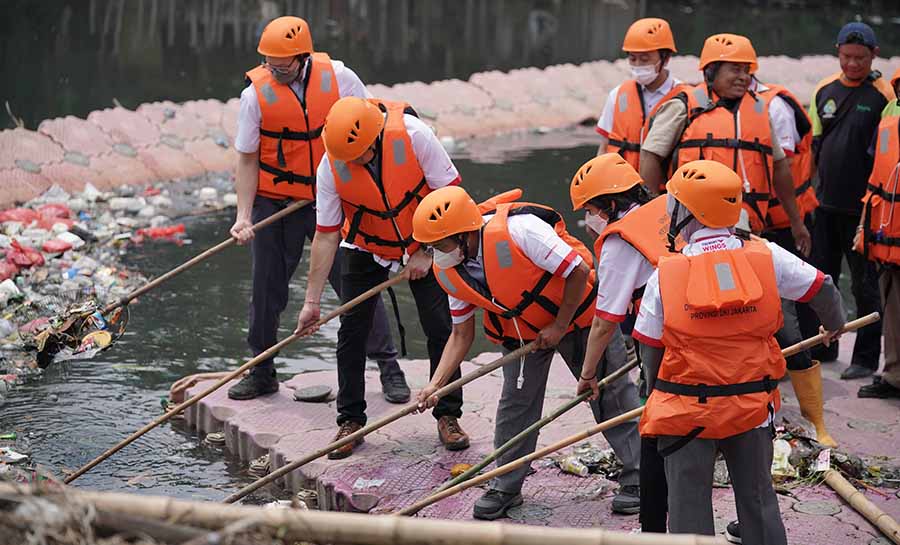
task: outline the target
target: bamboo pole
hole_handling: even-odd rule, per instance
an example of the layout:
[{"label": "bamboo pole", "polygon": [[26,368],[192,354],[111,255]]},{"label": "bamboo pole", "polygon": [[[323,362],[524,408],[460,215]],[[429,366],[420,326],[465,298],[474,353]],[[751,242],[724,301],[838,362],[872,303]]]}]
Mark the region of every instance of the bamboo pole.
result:
[{"label": "bamboo pole", "polygon": [[[500,456],[530,435],[536,432],[584,401],[589,397],[592,392],[588,390],[557,408],[551,413],[534,423],[492,452],[476,465],[470,468],[463,473],[451,480],[446,482],[436,489],[432,494],[436,494],[465,481],[476,475]],[[604,378],[598,385],[601,390],[614,381],[626,375],[632,369],[638,365],[639,361],[634,359]],[[397,515],[411,515],[418,511],[408,507],[393,513]]]},{"label": "bamboo pole", "polygon": [[[643,406],[613,418],[600,423],[584,431],[569,437],[497,468],[487,473],[444,489],[437,493],[397,512],[397,515],[412,514],[440,500],[487,481],[497,476],[508,473],[527,463],[559,450],[640,415],[643,411]],[[825,334],[819,334],[782,350],[782,355],[789,356],[817,345],[825,339]],[[879,314],[876,312],[846,323],[841,331],[846,332],[855,330],[879,320]]]},{"label": "bamboo pole", "polygon": [[[223,503],[232,503],[304,465],[326,455],[330,452],[359,439],[405,416],[418,411],[418,403],[412,401],[409,405],[395,412],[385,416],[373,423],[369,424],[353,433],[297,460],[296,460],[261,478],[224,499]],[[480,367],[474,371],[448,384],[436,391],[434,395],[440,398],[489,373],[498,368],[518,360],[534,350],[536,346],[533,341],[486,365]]]},{"label": "bamboo pole", "polygon": [[[232,237],[210,248],[164,274],[150,281],[102,309],[101,314],[106,314],[129,303],[134,299],[146,293],[210,257],[214,256],[235,243],[236,239]],[[252,229],[254,233],[276,221],[304,207],[313,202],[312,200],[302,200],[295,202],[278,212],[253,225]]]},{"label": "bamboo pole", "polygon": [[[143,427],[78,470],[64,480],[67,485],[106,459],[148,432],[217,390],[232,380],[261,362],[275,355],[282,349],[303,336],[302,332],[293,334],[278,343],[245,363],[240,367],[220,379],[214,384],[202,392],[181,403]],[[401,274],[393,277],[370,289],[332,311],[318,321],[314,327],[318,327],[343,314],[360,303],[378,294],[382,291],[406,279],[406,276]]]},{"label": "bamboo pole", "polygon": [[[61,501],[84,501],[93,505],[97,511],[169,521],[176,520],[180,523],[217,531],[238,521],[248,519],[259,520],[261,526],[278,529],[283,540],[352,545],[544,545],[551,544],[582,545],[724,545],[724,540],[720,537],[679,534],[633,534],[594,528],[555,528],[504,523],[374,516],[363,514],[310,510],[268,509],[258,506],[233,505],[172,499],[166,497],[94,491],[66,488]],[[0,493],[28,494],[30,489],[0,482]]]},{"label": "bamboo pole", "polygon": [[830,469],[825,472],[824,479],[826,483],[860,514],[876,527],[889,539],[895,544],[900,545],[900,525],[889,515],[872,503],[837,471]]}]

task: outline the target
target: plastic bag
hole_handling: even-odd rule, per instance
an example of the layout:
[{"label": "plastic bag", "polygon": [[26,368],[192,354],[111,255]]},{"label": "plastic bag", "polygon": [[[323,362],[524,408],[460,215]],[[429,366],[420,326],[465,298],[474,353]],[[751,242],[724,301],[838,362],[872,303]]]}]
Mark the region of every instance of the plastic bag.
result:
[{"label": "plastic bag", "polygon": [[72,214],[71,210],[67,205],[59,203],[53,203],[49,204],[45,204],[37,208],[37,213],[44,218],[70,218]]},{"label": "plastic bag", "polygon": [[181,234],[185,234],[185,228],[184,224],[178,224],[173,226],[157,227],[143,228],[137,230],[137,235],[147,237],[154,240],[161,239],[172,239]]},{"label": "plastic bag", "polygon": [[11,221],[20,222],[25,225],[28,225],[32,222],[39,219],[39,214],[33,210],[26,208],[14,208],[3,211],[0,211],[0,223]]},{"label": "plastic bag", "polygon": [[42,250],[45,252],[55,254],[62,253],[70,249],[74,246],[69,242],[64,241],[59,239],[53,239],[45,242],[42,246]]},{"label": "plastic bag", "polygon": [[44,264],[44,256],[36,249],[21,245],[14,240],[11,247],[7,253],[6,260],[22,268],[28,268],[34,266],[40,266]]},{"label": "plastic bag", "polygon": [[9,279],[13,278],[18,275],[19,271],[19,267],[14,263],[6,261],[0,261],[0,282]]}]

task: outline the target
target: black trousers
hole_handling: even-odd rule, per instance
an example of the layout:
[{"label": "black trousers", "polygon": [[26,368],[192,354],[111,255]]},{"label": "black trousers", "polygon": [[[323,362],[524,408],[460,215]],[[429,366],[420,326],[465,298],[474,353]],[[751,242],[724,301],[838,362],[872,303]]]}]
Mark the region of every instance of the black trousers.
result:
[{"label": "black trousers", "polygon": [[[837,286],[841,275],[842,260],[846,258],[851,274],[851,289],[857,308],[857,316],[863,316],[873,312],[881,312],[881,305],[877,271],[873,262],[866,259],[860,254],[852,250],[852,242],[859,220],[858,216],[827,211],[820,208],[815,211],[811,263],[825,273],[830,275]],[[882,322],[880,321],[858,330],[851,360],[851,364],[877,369],[881,351]],[[807,338],[818,333],[819,320],[805,304],[799,313],[800,325],[803,336]],[[832,343],[828,359],[836,359],[838,343]]]},{"label": "black trousers", "polygon": [[668,486],[665,471],[664,458],[658,453],[657,438],[641,437],[640,466],[640,495],[641,507],[639,517],[642,533],[667,533],[668,500]]},{"label": "black trousers", "polygon": [[[338,334],[337,354],[339,387],[337,401],[338,416],[337,421],[339,425],[349,421],[366,425],[365,381],[364,372],[366,355],[365,346],[370,334],[377,298],[372,298],[358,305],[343,315]],[[442,352],[451,332],[451,321],[447,296],[435,279],[433,272],[429,271],[426,277],[409,283],[416,305],[420,322],[425,333],[430,363],[430,377],[434,373],[439,363]],[[342,271],[342,301],[346,302],[388,279],[388,270],[376,262],[371,253],[349,249],[345,251]],[[442,398],[432,412],[436,419],[445,416],[460,417],[463,399],[461,389]],[[462,374],[457,370],[450,380],[457,380]]]},{"label": "black trousers", "polygon": [[[804,339],[800,329],[798,315],[800,311],[798,307],[807,305],[782,298],[782,306],[784,321],[782,328],[774,336],[782,349],[800,342]],[[790,228],[766,231],[763,236],[768,240],[791,252],[806,262],[810,261],[797,250]],[[804,350],[796,354],[786,357],[787,368],[794,371],[807,369],[812,367],[812,359],[809,350]],[[804,221],[808,230],[812,233],[813,225],[811,214],[807,214]],[[812,312],[808,308],[806,312]]]},{"label": "black trousers", "polygon": [[[316,226],[315,210],[313,206],[307,206],[257,232],[250,246],[252,258],[252,291],[249,315],[249,329],[247,341],[254,355],[258,355],[278,342],[277,336],[281,314],[287,306],[289,295],[289,283],[300,262],[306,240],[311,240],[314,235]],[[367,347],[368,356],[382,365],[395,362],[398,357],[381,297],[374,297],[373,301],[377,308],[373,328]],[[257,223],[286,207],[291,201],[272,199],[256,195],[252,211],[252,222]],[[339,250],[329,276],[329,282],[339,296],[341,291],[340,274],[343,250]],[[262,362],[252,369],[252,373],[275,374],[274,357]]]}]

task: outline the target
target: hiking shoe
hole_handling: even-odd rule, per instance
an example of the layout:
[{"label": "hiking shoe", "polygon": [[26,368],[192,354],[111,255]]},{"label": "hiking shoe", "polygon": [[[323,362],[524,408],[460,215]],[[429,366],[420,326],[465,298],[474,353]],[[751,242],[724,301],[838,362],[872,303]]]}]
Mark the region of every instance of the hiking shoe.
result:
[{"label": "hiking shoe", "polygon": [[727,526],[725,533],[725,537],[728,542],[738,544],[742,544],[742,539],[740,534],[740,530],[739,521],[735,520],[730,522]]},{"label": "hiking shoe", "polygon": [[900,390],[887,382],[880,376],[875,376],[871,384],[863,386],[859,389],[857,394],[859,398],[878,398],[882,399],[895,398],[900,398]]},{"label": "hiking shoe", "polygon": [[840,376],[841,380],[850,380],[868,377],[874,374],[875,369],[855,364],[851,364],[848,368],[844,370]]},{"label": "hiking shoe", "polygon": [[411,395],[410,389],[406,382],[404,373],[398,369],[397,371],[390,374],[381,376],[382,391],[384,399],[390,403],[401,404],[409,402]]},{"label": "hiking shoe", "polygon": [[612,512],[620,514],[636,514],[640,512],[640,487],[637,485],[627,485],[620,487],[618,492],[612,502]]},{"label": "hiking shoe", "polygon": [[[328,458],[332,460],[344,459],[351,455],[356,447],[363,443],[364,439],[360,438],[355,441],[347,444],[337,449],[332,451],[328,454]],[[363,427],[360,423],[348,421],[340,425],[339,431],[332,441],[338,441],[359,430]]]},{"label": "hiking shoe", "polygon": [[495,489],[491,489],[480,498],[476,502],[473,509],[473,518],[483,520],[494,520],[506,516],[507,511],[511,508],[521,505],[524,499],[520,493],[507,493]]},{"label": "hiking shoe", "polygon": [[467,449],[470,445],[470,440],[468,435],[463,431],[458,422],[457,418],[450,416],[443,416],[438,419],[437,424],[439,437],[441,442],[447,450],[456,451]]},{"label": "hiking shoe", "polygon": [[228,390],[228,398],[236,400],[249,400],[260,396],[274,393],[279,390],[279,384],[273,371],[271,374],[253,373],[249,373],[243,377],[240,381]]}]

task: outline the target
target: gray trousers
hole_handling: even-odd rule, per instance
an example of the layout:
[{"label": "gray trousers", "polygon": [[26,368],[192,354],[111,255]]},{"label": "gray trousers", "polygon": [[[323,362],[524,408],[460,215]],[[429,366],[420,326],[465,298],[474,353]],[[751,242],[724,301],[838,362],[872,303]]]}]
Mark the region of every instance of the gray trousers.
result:
[{"label": "gray trousers", "polygon": [[[712,501],[713,475],[717,451],[723,453],[730,474],[743,543],[750,545],[787,545],[786,534],[770,473],[773,455],[772,435],[770,428],[757,428],[721,440],[695,439],[665,458],[665,470],[668,483],[669,529],[670,533],[694,533],[704,535],[715,535]],[[678,441],[680,437],[662,436],[658,440],[659,449],[663,450]]]},{"label": "gray trousers", "polygon": [[[585,328],[567,334],[555,349],[538,350],[528,355],[524,362],[524,381],[520,390],[516,388],[521,366],[516,362],[503,367],[504,382],[496,416],[494,447],[498,447],[541,418],[547,381],[554,352],[559,352],[576,379],[581,375],[589,330]],[[639,485],[640,439],[636,422],[627,422],[603,432],[605,437],[624,466],[618,482],[622,485]],[[622,377],[602,391],[602,402],[594,401],[590,404],[596,423],[611,418],[639,406],[637,387],[626,377]],[[519,493],[530,467],[524,466],[494,479],[492,488],[509,493]],[[607,374],[626,364],[625,343],[617,328],[604,356],[607,360]],[[498,467],[535,451],[539,433],[535,432],[498,458],[496,463]],[[598,379],[602,379],[603,361],[597,371]]]}]

